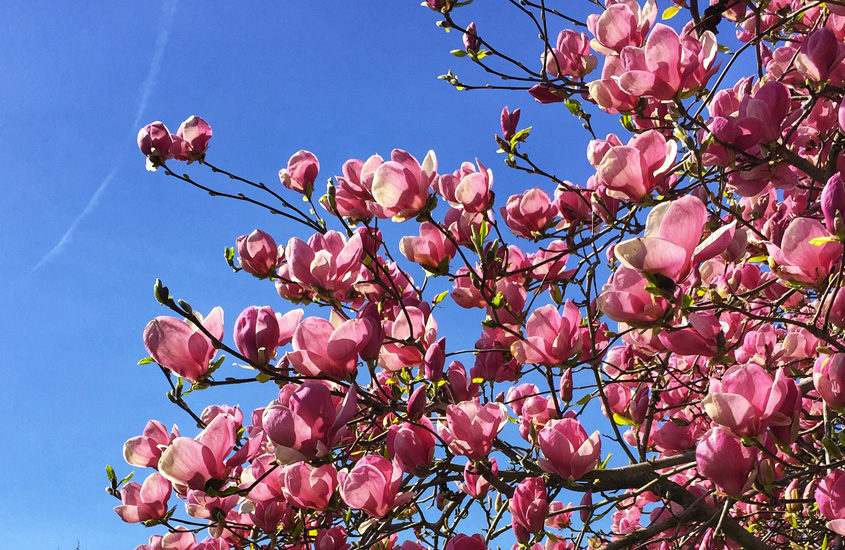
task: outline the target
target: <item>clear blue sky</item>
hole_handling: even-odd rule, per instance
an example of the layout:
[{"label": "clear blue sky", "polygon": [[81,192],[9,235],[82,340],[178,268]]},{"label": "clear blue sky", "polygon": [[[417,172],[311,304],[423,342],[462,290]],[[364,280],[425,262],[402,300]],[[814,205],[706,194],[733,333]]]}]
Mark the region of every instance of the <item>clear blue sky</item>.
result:
[{"label": "clear blue sky", "polygon": [[[0,51],[0,144],[0,207],[0,250],[6,266],[0,274],[5,314],[0,318],[2,442],[0,468],[7,475],[0,510],[4,547],[51,549],[113,550],[145,543],[151,531],[121,522],[111,509],[117,502],[105,493],[104,465],[113,464],[120,475],[132,469],[121,458],[122,442],[140,432],[149,417],[180,425],[189,436],[196,433],[187,418],[166,401],[164,380],[156,368],[135,365],[145,354],[140,335],[147,321],[166,312],[152,299],[152,283],[158,277],[201,312],[223,305],[228,339],[237,313],[252,303],[287,310],[269,286],[230,271],[222,259],[222,249],[258,226],[282,241],[304,233],[254,209],[211,198],[163,176],[146,172],[134,139],[140,125],[162,119],[174,131],[188,115],[199,114],[214,127],[209,159],[217,165],[274,185],[290,154],[305,147],[321,160],[320,182],[339,173],[343,160],[404,148],[421,159],[430,147],[436,150],[442,169],[451,170],[477,157],[494,169],[497,204],[526,187],[546,184],[506,170],[493,142],[502,105],[523,108],[523,126],[533,125],[530,153],[561,175],[582,185],[589,174],[585,157],[586,135],[562,106],[537,106],[527,94],[459,93],[435,77],[450,69],[479,81],[481,74],[447,52],[461,46],[459,33],[446,34],[434,25],[436,16],[413,0],[336,2],[204,2],[171,0],[127,3],[25,2],[5,5],[0,23],[4,46]],[[513,18],[513,9],[485,5],[483,16],[472,10],[480,31],[512,36],[518,56],[540,63],[535,31]],[[244,390],[201,396],[200,402],[240,402],[247,412],[272,400],[272,391]],[[474,340],[480,327],[462,334],[463,325],[443,315],[440,331]]]}]

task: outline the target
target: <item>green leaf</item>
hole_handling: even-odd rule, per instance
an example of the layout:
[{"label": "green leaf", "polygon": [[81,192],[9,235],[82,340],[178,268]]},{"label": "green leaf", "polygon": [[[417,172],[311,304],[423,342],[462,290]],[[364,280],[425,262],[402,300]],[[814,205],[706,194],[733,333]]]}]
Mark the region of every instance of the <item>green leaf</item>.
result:
[{"label": "green leaf", "polygon": [[592,394],[586,394],[586,395],[578,400],[575,404],[577,406],[582,406],[587,404],[593,398]]},{"label": "green leaf", "polygon": [[118,483],[118,485],[122,485],[131,480],[134,476],[134,472],[135,471],[131,472]]},{"label": "green leaf", "polygon": [[823,237],[817,237],[809,240],[809,244],[816,246],[822,246],[825,244],[832,242],[839,242],[839,238],[835,236],[825,236]]},{"label": "green leaf", "polygon": [[485,382],[485,379],[483,378],[475,377],[477,378],[472,378],[472,383],[479,384],[481,384]]},{"label": "green leaf", "polygon": [[256,375],[255,379],[260,383],[264,383],[269,382],[273,378],[269,375],[264,373],[260,373]]},{"label": "green leaf", "polygon": [[615,423],[619,425],[632,426],[637,424],[633,420],[623,417],[617,413],[613,413],[613,419]]},{"label": "green leaf", "polygon": [[680,6],[675,5],[666,8],[663,12],[662,16],[662,20],[668,20],[674,17],[680,10]]},{"label": "green leaf", "polygon": [[517,131],[513,137],[509,140],[511,145],[515,147],[516,143],[525,141],[530,133],[532,126],[524,129]]},{"label": "green leaf", "polygon": [[490,54],[490,52],[485,50],[481,50],[475,55],[476,59],[482,59]]},{"label": "green leaf", "polygon": [[564,103],[570,112],[575,116],[579,116],[583,113],[583,109],[581,108],[581,104],[578,100],[572,99],[567,99]]},{"label": "green leaf", "polygon": [[768,260],[768,256],[764,256],[760,255],[762,256],[755,256],[746,260],[749,262],[765,262]]},{"label": "green leaf", "polygon": [[451,54],[459,58],[464,57],[468,54],[467,53],[466,51],[462,49],[455,49],[450,51]]},{"label": "green leaf", "polygon": [[447,290],[442,292],[436,296],[434,298],[432,301],[432,305],[436,305],[443,301],[449,294],[450,290]]},{"label": "green leaf", "polygon": [[620,121],[623,127],[631,132],[635,131],[635,129],[631,115],[627,114],[620,117]]},{"label": "green leaf", "polygon": [[154,360],[150,357],[148,356],[138,361],[137,365],[142,365],[154,363]]},{"label": "green leaf", "polygon": [[502,307],[504,298],[504,296],[502,292],[498,292],[493,298],[491,301],[491,305],[494,309],[498,309]]},{"label": "green leaf", "polygon": [[107,464],[106,469],[107,476],[113,487],[117,484],[117,480],[115,472],[112,466]]}]

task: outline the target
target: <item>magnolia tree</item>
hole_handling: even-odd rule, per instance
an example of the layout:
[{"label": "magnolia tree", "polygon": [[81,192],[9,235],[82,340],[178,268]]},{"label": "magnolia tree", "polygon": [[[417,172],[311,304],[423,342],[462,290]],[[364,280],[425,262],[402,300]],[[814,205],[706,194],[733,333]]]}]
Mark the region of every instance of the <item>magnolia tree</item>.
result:
[{"label": "magnolia tree", "polygon": [[[539,33],[535,58],[519,60],[471,21],[475,7],[447,0],[427,0],[433,19],[464,41],[453,53],[492,81],[465,82],[451,72],[441,77],[457,88],[505,88],[576,116],[593,139],[584,144],[594,174],[581,185],[552,175],[561,167],[540,166],[530,158],[529,128],[520,129],[520,112],[503,108],[498,144],[508,169],[531,173],[539,186],[494,199],[493,171],[479,162],[443,167],[431,151],[421,160],[402,149],[333,167],[326,195],[314,195],[320,164],[311,151],[293,153],[277,185],[263,185],[215,166],[206,155],[212,128],[194,115],[173,134],[159,121],[142,128],[137,140],[150,168],[211,193],[254,204],[305,226],[314,234],[305,241],[257,230],[238,238],[226,257],[235,271],[261,279],[281,297],[270,306],[247,306],[227,328],[220,307],[203,316],[157,281],[154,297],[173,313],[148,322],[143,343],[170,383],[169,399],[191,416],[190,427],[169,429],[153,419],[123,446],[128,464],[153,470],[141,483],[119,481],[111,468],[109,492],[123,501],[115,510],[124,521],[162,527],[142,549],[352,549],[621,548],[834,548],[845,534],[845,309],[843,250],[845,238],[845,3],[786,0],[680,0],[660,6],[653,0],[594,0],[584,21],[566,12],[569,2],[511,1],[514,17],[528,17]],[[266,402],[254,411],[223,403],[195,412],[186,393],[248,382],[264,383]],[[480,308],[474,349],[438,329],[437,315]],[[178,170],[184,160],[238,181],[243,190],[228,192]],[[592,116],[621,121],[618,133],[594,136]],[[397,244],[381,237],[388,222],[407,233]],[[223,341],[226,328],[234,335],[234,347]],[[254,369],[247,379],[234,363]],[[749,76],[728,78],[744,66]]]}]

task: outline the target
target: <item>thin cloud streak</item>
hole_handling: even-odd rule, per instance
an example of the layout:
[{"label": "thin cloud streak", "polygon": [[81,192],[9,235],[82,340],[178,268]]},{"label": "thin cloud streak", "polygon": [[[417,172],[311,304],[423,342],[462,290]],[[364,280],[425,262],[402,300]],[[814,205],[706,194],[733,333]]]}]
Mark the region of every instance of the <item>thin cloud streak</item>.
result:
[{"label": "thin cloud streak", "polygon": [[[141,95],[136,115],[130,130],[133,138],[139,126],[155,86],[172,28],[176,11],[178,4],[178,0],[172,0],[163,6],[161,29],[155,41],[155,48],[147,75],[141,86]],[[119,169],[126,155],[121,153],[110,171],[97,188],[89,201],[80,213],[71,223],[56,245],[32,268],[28,275],[29,276],[58,256],[71,241],[74,232],[81,221],[97,206],[102,195],[116,176]]]}]

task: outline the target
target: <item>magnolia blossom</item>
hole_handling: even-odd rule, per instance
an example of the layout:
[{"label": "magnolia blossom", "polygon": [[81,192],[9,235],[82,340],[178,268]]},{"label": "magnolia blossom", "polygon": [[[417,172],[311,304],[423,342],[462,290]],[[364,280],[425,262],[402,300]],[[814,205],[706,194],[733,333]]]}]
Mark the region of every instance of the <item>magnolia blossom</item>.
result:
[{"label": "magnolia blossom", "polygon": [[320,510],[326,509],[337,485],[337,471],[331,463],[316,468],[305,462],[298,462],[284,467],[281,472],[281,486],[287,500],[298,507]]},{"label": "magnolia blossom", "polygon": [[[207,373],[211,360],[217,352],[212,340],[191,322],[167,316],[157,317],[146,326],[143,336],[145,346],[153,360],[186,379],[193,381],[200,379]],[[198,314],[194,313],[204,328],[219,342],[223,337],[223,309],[216,307],[204,318]]]},{"label": "magnolia blossom", "polygon": [[529,540],[531,535],[539,532],[543,529],[545,520],[549,510],[545,484],[541,477],[533,477],[524,480],[518,484],[510,501],[509,508],[512,518],[512,528],[517,541],[524,544]]},{"label": "magnolia blossom", "polygon": [[319,171],[319,162],[315,155],[309,151],[301,150],[294,154],[289,160],[286,168],[279,170],[279,177],[282,184],[289,189],[310,196],[313,190],[313,186]]},{"label": "magnolia blossom", "polygon": [[665,180],[675,162],[677,151],[677,145],[674,140],[666,140],[662,134],[655,130],[650,130],[631,138],[627,145],[619,145],[609,148],[600,158],[599,164],[594,164],[597,170],[596,183],[606,188],[608,196],[624,200],[638,200],[648,194]]},{"label": "magnolia blossom", "polygon": [[578,479],[594,469],[601,454],[601,446],[600,435],[597,429],[589,437],[580,422],[575,418],[551,419],[539,433],[539,446],[545,458],[541,458],[537,461],[544,470],[554,472],[564,477]]},{"label": "magnolia blossom", "polygon": [[134,482],[127,483],[121,490],[121,500],[123,504],[115,508],[115,512],[125,521],[129,523],[143,522],[152,519],[160,519],[165,515],[168,509],[167,505],[171,492],[171,485],[163,476],[157,473],[153,473],[146,478],[142,486]]},{"label": "magnolia blossom", "polygon": [[841,535],[845,535],[845,471],[837,469],[821,479],[814,495],[815,499],[818,504],[819,511],[824,517],[828,519],[827,528]]},{"label": "magnolia blossom", "polygon": [[175,438],[162,454],[158,465],[159,473],[175,485],[186,486],[191,489],[205,490],[205,483],[212,479],[223,480],[228,472],[226,458],[235,446],[235,424],[230,416],[221,414],[214,418],[196,438],[180,437]]},{"label": "magnolia blossom", "polygon": [[466,456],[471,459],[478,460],[485,458],[492,448],[493,440],[503,428],[508,418],[504,405],[497,403],[489,403],[482,405],[475,399],[470,401],[464,401],[448,407],[446,415],[446,424],[440,424],[438,431],[441,437],[448,445],[450,450],[453,454]]},{"label": "magnolia blossom", "polygon": [[716,425],[696,447],[696,459],[699,471],[704,476],[711,480],[721,491],[729,495],[736,496],[741,495],[754,479],[754,472],[758,451],[752,447],[746,447],[735,437],[723,428]]},{"label": "magnolia blossom", "polygon": [[236,245],[240,267],[245,271],[259,277],[267,277],[279,265],[284,253],[284,249],[278,247],[274,239],[270,235],[260,230],[256,229],[249,234],[238,237]]},{"label": "magnolia blossom", "polygon": [[396,463],[392,463],[383,457],[376,455],[366,455],[358,461],[351,470],[341,470],[338,474],[340,496],[347,505],[354,509],[362,510],[372,517],[381,518],[388,514],[394,507],[405,503],[411,497],[410,493],[399,495],[398,490],[402,480],[402,468]]},{"label": "magnolia blossom", "polygon": [[562,315],[558,313],[555,307],[550,305],[538,308],[528,319],[526,325],[526,339],[517,341],[511,346],[511,350],[518,363],[538,363],[548,366],[552,366],[565,362],[575,353],[580,351],[582,343],[580,324],[581,318],[579,310],[571,301],[567,301]]}]

